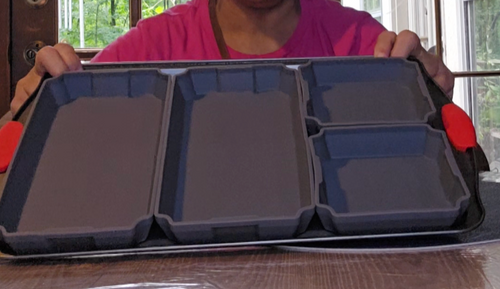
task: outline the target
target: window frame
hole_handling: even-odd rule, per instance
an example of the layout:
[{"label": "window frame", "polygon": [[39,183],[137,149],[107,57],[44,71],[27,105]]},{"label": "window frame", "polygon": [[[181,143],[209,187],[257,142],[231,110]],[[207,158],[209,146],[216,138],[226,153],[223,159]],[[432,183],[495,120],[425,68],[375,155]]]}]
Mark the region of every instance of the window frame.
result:
[{"label": "window frame", "polygon": [[[137,24],[142,17],[142,0],[129,0],[129,27],[132,28],[137,26]],[[81,60],[85,61],[89,61],[99,53],[103,48],[75,48],[75,51]]]}]

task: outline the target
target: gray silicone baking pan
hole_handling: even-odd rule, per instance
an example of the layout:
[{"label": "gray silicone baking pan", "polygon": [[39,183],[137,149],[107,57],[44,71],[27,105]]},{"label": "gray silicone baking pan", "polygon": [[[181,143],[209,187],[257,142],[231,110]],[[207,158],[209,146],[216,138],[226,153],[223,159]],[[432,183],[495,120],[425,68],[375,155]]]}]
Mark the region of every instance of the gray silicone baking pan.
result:
[{"label": "gray silicone baking pan", "polygon": [[375,126],[338,128],[325,128],[317,135],[310,138],[315,156],[317,211],[324,226],[328,230],[346,234],[390,231],[392,232],[444,227],[450,227],[468,206],[470,194],[454,159],[445,134],[426,125],[415,124],[411,125]]},{"label": "gray silicone baking pan", "polygon": [[357,58],[359,59],[313,60],[308,64],[300,67],[302,78],[307,117],[313,119],[322,126],[404,123],[426,123],[431,115],[435,114],[435,108],[427,90],[417,63],[401,59],[391,59]]},{"label": "gray silicone baking pan", "polygon": [[155,180],[161,128],[164,117],[165,103],[170,77],[153,70],[139,70],[127,72],[105,72],[68,74],[46,82],[32,114],[9,172],[0,203],[0,232],[7,244],[19,254],[42,252],[55,252],[130,247],[146,238],[153,220]]},{"label": "gray silicone baking pan", "polygon": [[163,173],[163,182],[156,215],[158,222],[168,235],[182,243],[198,243],[289,238],[305,230],[314,213],[314,203],[312,191],[312,171],[305,127],[301,110],[297,72],[280,65],[272,66],[252,66],[233,68],[196,68],[176,77],[172,101],[169,108],[170,114],[165,165]]},{"label": "gray silicone baking pan", "polygon": [[[92,65],[93,72],[71,73],[45,82],[36,100],[19,121],[29,118],[18,150],[7,174],[0,201],[0,251],[19,256],[73,256],[92,253],[141,252],[160,250],[180,250],[221,246],[263,245],[426,235],[452,235],[475,229],[482,221],[484,213],[478,193],[475,154],[459,152],[448,145],[440,117],[433,117],[433,104],[423,118],[386,120],[381,121],[364,114],[358,122],[321,123],[315,116],[305,117],[308,91],[303,95],[307,67],[318,67],[329,62],[338,70],[340,62],[353,79],[363,79],[360,85],[393,80],[391,74],[377,75],[387,65],[403,65],[401,83],[415,76],[410,64],[402,60],[352,59],[313,60],[300,71],[285,68],[279,62],[291,60],[227,62],[151,63]],[[426,74],[417,71],[416,83],[420,86],[419,74],[426,81],[422,94],[425,98],[427,88],[439,116],[440,108],[450,101]],[[353,75],[359,65],[367,62],[379,67],[370,80],[365,74]],[[345,109],[358,115],[356,103]],[[404,181],[412,185],[409,189],[399,190]],[[365,211],[365,203],[373,204],[374,209]],[[294,64],[306,64],[312,60],[302,59]]]}]

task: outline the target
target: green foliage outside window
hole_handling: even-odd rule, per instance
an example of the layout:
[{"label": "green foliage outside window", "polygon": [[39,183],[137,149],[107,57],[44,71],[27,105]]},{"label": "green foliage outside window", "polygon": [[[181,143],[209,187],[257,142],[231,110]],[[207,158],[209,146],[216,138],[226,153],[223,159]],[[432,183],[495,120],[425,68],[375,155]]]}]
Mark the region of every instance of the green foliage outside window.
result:
[{"label": "green foliage outside window", "polygon": [[[129,0],[84,0],[84,35],[85,42],[83,47],[88,48],[100,48],[104,47],[129,30]],[[80,41],[80,21],[79,0],[70,0],[72,11],[72,29],[62,27],[59,31],[59,41],[68,43],[77,48],[81,48]],[[176,5],[187,2],[187,0],[142,0],[142,15],[144,19],[162,13],[167,9]],[[64,14],[64,10],[61,6],[60,13]]]},{"label": "green foliage outside window", "polygon": [[[500,70],[500,1],[494,0],[482,0],[480,1],[474,1],[475,8],[476,62],[478,71],[491,70]],[[477,78],[477,92],[478,118],[477,131],[479,140],[488,155],[489,160],[492,161],[500,157],[500,139],[493,135],[499,135],[500,129],[500,78],[496,77],[488,78]]]},{"label": "green foliage outside window", "polygon": [[156,15],[163,13],[165,9],[166,10],[176,5],[185,3],[189,0],[143,0],[142,3],[142,12],[143,18],[147,18]]}]

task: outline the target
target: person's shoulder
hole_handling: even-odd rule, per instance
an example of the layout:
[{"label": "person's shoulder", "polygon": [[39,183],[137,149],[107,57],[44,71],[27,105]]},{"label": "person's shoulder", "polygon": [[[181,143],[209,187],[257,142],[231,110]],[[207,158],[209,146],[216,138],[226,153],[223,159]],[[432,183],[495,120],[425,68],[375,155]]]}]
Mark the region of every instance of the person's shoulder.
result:
[{"label": "person's shoulder", "polygon": [[303,0],[303,4],[304,3],[309,6],[309,10],[311,11],[311,15],[316,19],[330,23],[334,22],[339,25],[350,25],[366,21],[372,19],[371,15],[364,11],[360,11],[347,7],[345,7],[338,2],[333,0]]},{"label": "person's shoulder", "polygon": [[372,55],[377,40],[379,36],[385,29],[379,22],[372,17],[369,13],[342,6],[340,3],[332,0],[300,0],[306,5],[307,16],[313,28],[317,30],[317,35],[327,39],[326,42],[332,45],[335,55],[341,56],[356,55]]},{"label": "person's shoulder", "polygon": [[[140,20],[136,26],[109,45],[91,61],[96,62],[140,61],[148,61],[171,60],[173,47],[171,44],[175,41],[182,43],[186,43],[186,39],[191,35],[195,34],[197,29],[203,21],[205,12],[202,9],[208,9],[208,0],[193,0],[184,4],[177,5],[158,15]],[[182,49],[176,46],[177,50]]]}]

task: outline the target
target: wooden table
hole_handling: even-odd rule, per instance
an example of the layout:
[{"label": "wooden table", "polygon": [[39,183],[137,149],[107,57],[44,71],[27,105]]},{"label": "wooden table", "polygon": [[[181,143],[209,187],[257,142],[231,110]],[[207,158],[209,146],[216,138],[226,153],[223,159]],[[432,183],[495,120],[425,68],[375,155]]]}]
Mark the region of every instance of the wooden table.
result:
[{"label": "wooden table", "polygon": [[285,251],[273,248],[235,252],[213,252],[151,256],[139,256],[102,259],[18,262],[0,261],[0,289],[58,288],[100,288],[104,289],[121,288],[203,288],[207,289],[218,288],[377,288],[385,289],[396,288],[434,288],[438,289],[481,288],[500,288],[500,243],[452,250],[405,253],[369,253],[361,254],[339,253],[305,253]]}]

